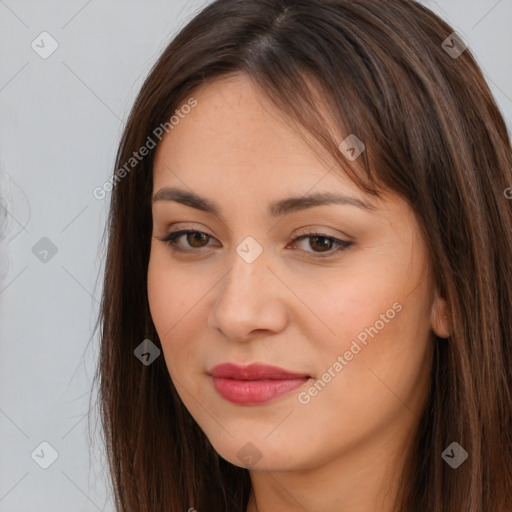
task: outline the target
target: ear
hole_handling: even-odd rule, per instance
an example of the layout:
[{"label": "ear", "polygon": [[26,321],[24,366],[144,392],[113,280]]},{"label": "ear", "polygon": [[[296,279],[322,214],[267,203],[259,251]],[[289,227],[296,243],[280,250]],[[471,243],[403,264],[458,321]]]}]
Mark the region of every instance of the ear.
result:
[{"label": "ear", "polygon": [[452,331],[452,323],[451,314],[446,300],[440,296],[436,286],[434,302],[432,306],[431,323],[432,329],[437,336],[441,338],[449,338]]}]

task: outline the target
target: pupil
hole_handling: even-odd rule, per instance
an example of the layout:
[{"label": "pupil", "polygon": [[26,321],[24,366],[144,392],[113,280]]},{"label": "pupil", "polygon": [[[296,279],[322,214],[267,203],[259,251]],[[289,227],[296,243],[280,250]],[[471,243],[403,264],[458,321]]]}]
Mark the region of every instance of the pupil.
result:
[{"label": "pupil", "polygon": [[[311,239],[313,240],[322,240],[325,242],[322,244],[318,244],[322,247],[320,248],[325,248],[329,249],[330,240],[326,237],[316,236]],[[312,243],[309,244],[314,248]]]},{"label": "pupil", "polygon": [[[208,235],[196,232],[197,233],[189,233],[189,236],[192,236],[195,243],[196,242],[200,242],[205,240],[205,239]],[[191,243],[192,246],[194,246],[194,243]]]}]

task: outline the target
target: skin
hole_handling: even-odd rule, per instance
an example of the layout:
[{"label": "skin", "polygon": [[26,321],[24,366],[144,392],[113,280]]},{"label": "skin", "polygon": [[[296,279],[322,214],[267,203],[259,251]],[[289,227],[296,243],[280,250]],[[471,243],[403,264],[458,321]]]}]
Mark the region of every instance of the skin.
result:
[{"label": "skin", "polygon": [[[426,400],[431,364],[432,331],[444,338],[451,333],[446,303],[437,295],[426,249],[413,210],[398,196],[387,192],[379,201],[360,190],[338,166],[329,173],[335,162],[313,150],[247,77],[240,75],[211,82],[193,93],[199,104],[167,134],[158,147],[154,167],[154,191],[173,186],[199,194],[219,206],[220,217],[173,201],[161,200],[153,202],[153,233],[148,274],[148,290],[151,314],[163,347],[167,368],[183,402],[220,455],[237,466],[249,467],[253,488],[247,512],[338,510],[342,512],[391,511],[409,442]],[[312,377],[305,385],[264,405],[234,405],[218,395],[206,371],[222,362],[271,364]],[[267,204],[278,199],[320,191],[334,191],[371,203],[373,210],[338,204],[323,205],[274,218],[267,215]],[[307,391],[350,347],[358,334],[374,324],[397,302],[403,307],[355,356],[306,404],[298,402],[299,393]],[[354,244],[338,253],[335,247],[312,237],[294,241],[304,227]],[[254,262],[248,264],[235,250],[248,235],[254,238],[264,250]],[[182,236],[176,243],[187,252],[176,252],[160,239],[179,229],[197,230],[211,236],[204,239]],[[254,465],[246,463],[236,455],[248,441],[255,446],[260,457]]]}]

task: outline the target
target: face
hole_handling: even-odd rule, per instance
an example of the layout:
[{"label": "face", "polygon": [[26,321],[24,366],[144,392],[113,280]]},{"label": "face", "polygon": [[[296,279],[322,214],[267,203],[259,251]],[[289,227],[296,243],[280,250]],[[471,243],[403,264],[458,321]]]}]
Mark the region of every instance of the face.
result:
[{"label": "face", "polygon": [[[151,314],[162,345],[166,366],[183,402],[219,454],[235,465],[270,470],[308,469],[339,460],[355,451],[383,443],[398,450],[421,412],[429,385],[431,330],[445,335],[424,242],[412,210],[399,196],[388,194],[377,200],[361,191],[339,168],[334,169],[297,134],[247,78],[240,76],[209,83],[194,94],[197,104],[159,144],[154,165],[153,233],[148,273],[148,290]],[[322,204],[284,203],[295,208],[279,209],[274,205],[288,198],[327,192],[346,197],[342,202]],[[171,188],[202,197],[206,204],[184,200],[184,195],[169,193]],[[225,362],[238,366],[234,367],[211,370]],[[269,365],[275,368],[249,366],[254,364]]]}]

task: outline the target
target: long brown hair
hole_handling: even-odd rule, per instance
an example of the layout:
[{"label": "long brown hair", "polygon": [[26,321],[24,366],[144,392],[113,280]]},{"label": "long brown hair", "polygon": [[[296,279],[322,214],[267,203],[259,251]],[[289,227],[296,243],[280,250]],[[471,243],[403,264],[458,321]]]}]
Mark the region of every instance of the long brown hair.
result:
[{"label": "long brown hair", "polygon": [[[386,188],[399,193],[415,211],[429,250],[438,289],[449,305],[453,331],[449,339],[432,338],[433,362],[430,396],[417,430],[415,448],[404,476],[396,510],[413,512],[511,512],[512,504],[512,204],[504,192],[512,183],[512,153],[505,123],[472,54],[454,38],[454,30],[425,7],[410,0],[217,0],[203,8],[175,37],[152,68],[133,106],[118,150],[107,230],[108,240],[101,310],[97,326],[101,327],[101,350],[97,373],[103,430],[118,512],[182,512],[190,508],[220,512],[245,512],[251,485],[248,471],[221,459],[179,399],[162,356],[146,367],[133,354],[145,338],[162,348],[151,319],[146,288],[152,226],[151,199],[154,150],[136,162],[129,160],[170,118],[181,103],[191,98],[196,87],[231,73],[246,73],[287,117],[330,151],[358,185],[373,195]],[[342,135],[354,134],[367,145],[355,168],[347,167],[347,162],[317,109],[315,91],[319,91]],[[453,470],[440,455],[455,440],[468,452],[467,461]]]}]

